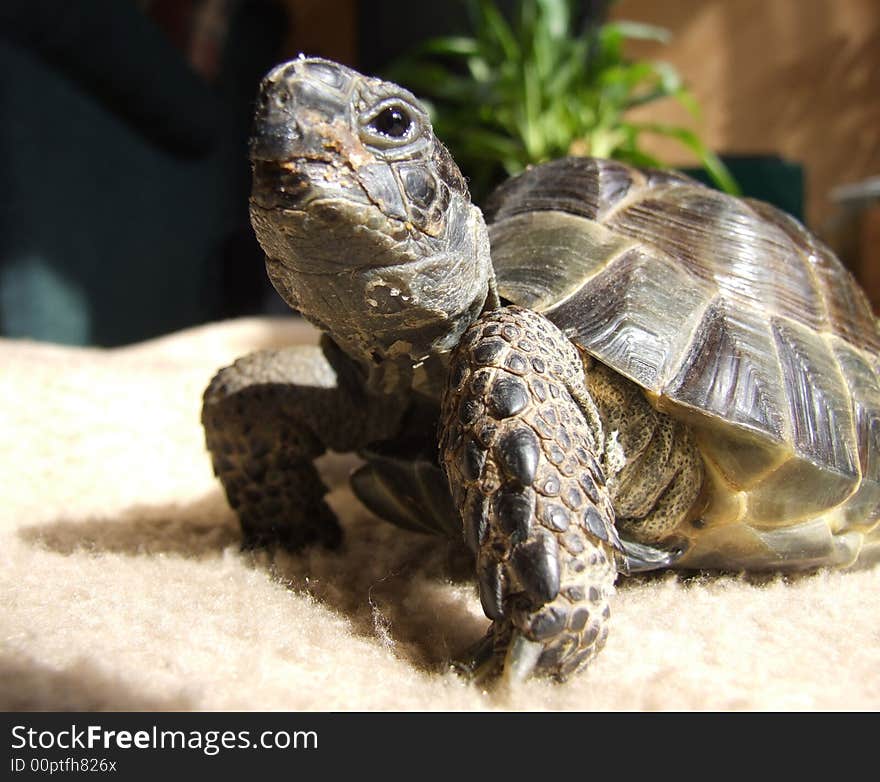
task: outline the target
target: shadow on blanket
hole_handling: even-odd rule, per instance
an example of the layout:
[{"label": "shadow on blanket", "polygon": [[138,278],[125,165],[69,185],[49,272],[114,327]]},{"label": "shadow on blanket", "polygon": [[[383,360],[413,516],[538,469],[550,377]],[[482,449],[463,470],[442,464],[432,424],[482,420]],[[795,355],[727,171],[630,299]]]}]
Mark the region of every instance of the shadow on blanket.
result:
[{"label": "shadow on blanket", "polygon": [[231,523],[217,525],[218,510],[222,497],[208,495],[197,502],[188,505],[172,504],[156,506],[136,506],[111,518],[101,518],[78,520],[62,518],[48,523],[24,527],[18,533],[22,540],[64,555],[82,552],[140,555],[172,554],[194,559],[203,559],[221,555],[224,549],[237,543],[239,533]]},{"label": "shadow on blanket", "polygon": [[465,606],[469,592],[475,591],[472,558],[464,546],[439,538],[404,531],[370,517],[366,512],[347,513],[343,522],[346,532],[343,546],[334,552],[315,547],[298,553],[263,550],[243,552],[238,527],[218,490],[190,504],[137,505],[111,518],[61,519],[20,529],[17,536],[27,543],[62,555],[111,553],[139,557],[175,556],[198,562],[233,555],[266,572],[270,578],[298,594],[306,594],[348,620],[352,632],[372,641],[377,638],[399,656],[426,672],[445,673],[451,660],[484,634],[488,621]]},{"label": "shadow on blanket", "polygon": [[38,702],[42,709],[57,711],[82,711],[99,710],[122,711],[184,711],[192,709],[192,703],[185,697],[165,699],[147,696],[128,686],[122,679],[105,674],[87,660],[81,659],[69,668],[60,671],[52,669],[35,661],[3,654],[0,658],[0,691],[6,694],[3,706],[8,711],[30,710]]}]

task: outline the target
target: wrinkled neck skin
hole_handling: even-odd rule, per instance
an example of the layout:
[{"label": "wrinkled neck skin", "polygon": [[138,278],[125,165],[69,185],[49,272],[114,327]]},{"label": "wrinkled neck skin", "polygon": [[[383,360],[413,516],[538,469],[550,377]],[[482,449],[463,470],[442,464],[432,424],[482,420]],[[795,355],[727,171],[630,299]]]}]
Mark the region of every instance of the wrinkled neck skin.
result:
[{"label": "wrinkled neck skin", "polygon": [[[368,389],[373,393],[398,394],[412,388],[432,398],[440,398],[448,355],[484,307],[494,282],[491,276],[488,239],[481,212],[456,193],[457,204],[451,204],[445,230],[434,238],[376,216],[385,231],[357,222],[341,222],[330,216],[299,211],[275,216],[275,223],[281,225],[280,238],[297,246],[297,254],[283,252],[285,248],[275,246],[267,259],[268,276],[284,299],[328,335],[352,359],[364,369]],[[296,259],[308,247],[308,269],[298,267]],[[332,271],[310,271],[316,267]]]},{"label": "wrinkled neck skin", "polygon": [[410,93],[396,85],[364,76],[327,60],[302,58],[277,66],[262,82],[251,143],[253,187],[250,205],[252,226],[265,252],[269,278],[284,299],[327,334],[362,370],[369,392],[400,395],[414,389],[432,398],[440,398],[448,354],[487,303],[496,301],[486,226],[479,209],[471,204],[464,180],[445,148],[435,139],[426,111]]}]

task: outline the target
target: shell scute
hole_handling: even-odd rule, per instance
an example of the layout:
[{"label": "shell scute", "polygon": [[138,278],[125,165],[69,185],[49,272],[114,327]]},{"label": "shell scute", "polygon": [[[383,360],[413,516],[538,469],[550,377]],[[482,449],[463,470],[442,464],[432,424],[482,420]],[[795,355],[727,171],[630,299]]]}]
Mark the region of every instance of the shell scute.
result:
[{"label": "shell scute", "polygon": [[759,433],[780,444],[787,435],[785,397],[778,381],[778,363],[765,349],[769,336],[766,322],[755,313],[746,310],[732,311],[719,299],[712,301],[694,332],[694,337],[681,361],[679,370],[662,392],[667,397],[692,408],[717,414],[720,418]]}]

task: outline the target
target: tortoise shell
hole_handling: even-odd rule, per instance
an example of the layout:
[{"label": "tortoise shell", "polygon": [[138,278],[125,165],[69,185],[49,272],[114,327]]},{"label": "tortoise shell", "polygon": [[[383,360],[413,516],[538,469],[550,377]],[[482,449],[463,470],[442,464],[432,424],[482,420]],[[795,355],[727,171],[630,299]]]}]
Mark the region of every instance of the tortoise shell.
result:
[{"label": "tortoise shell", "polygon": [[676,173],[638,170],[614,161],[572,157],[533,168],[503,184],[485,209],[500,296],[507,301],[544,313],[587,353],[643,388],[652,405],[691,425],[707,469],[705,512],[682,533],[688,540],[687,553],[678,564],[687,567],[769,567],[851,563],[880,517],[880,332],[864,294],[834,255],[796,220],[766,203],[727,196]]}]

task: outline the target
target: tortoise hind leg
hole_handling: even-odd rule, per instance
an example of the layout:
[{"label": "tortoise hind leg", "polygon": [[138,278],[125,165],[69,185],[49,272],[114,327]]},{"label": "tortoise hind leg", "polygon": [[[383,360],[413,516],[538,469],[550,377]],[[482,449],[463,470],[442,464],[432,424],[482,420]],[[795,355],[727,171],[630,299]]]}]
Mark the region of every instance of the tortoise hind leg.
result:
[{"label": "tortoise hind leg", "polygon": [[487,313],[471,328],[454,354],[441,416],[441,459],[463,524],[465,540],[476,555],[481,603],[492,623],[486,638],[478,645],[473,663],[484,673],[503,670],[508,678],[522,678],[532,673],[563,679],[586,665],[605,643],[610,599],[617,573],[616,560],[620,545],[600,463],[602,444],[601,422],[584,386],[582,362],[576,350],[555,327],[538,314],[512,307]]},{"label": "tortoise hind leg", "polygon": [[344,364],[332,362],[319,347],[302,345],[280,350],[268,350],[250,354],[218,372],[204,394],[202,421],[215,473],[219,476],[230,504],[239,516],[247,547],[279,543],[292,551],[317,542],[333,547],[341,541],[341,532],[335,516],[323,498],[327,491],[312,461],[329,449],[347,452],[379,437],[390,435],[399,420],[401,404],[371,397],[344,371]]},{"label": "tortoise hind leg", "polygon": [[617,374],[597,361],[587,369],[586,380],[589,391],[600,412],[612,453],[608,455],[606,476],[619,530],[632,563],[631,572],[672,565],[682,554],[686,539],[677,531],[699,514],[704,505],[700,502],[705,472],[701,455],[687,426],[653,407],[637,384]]}]

